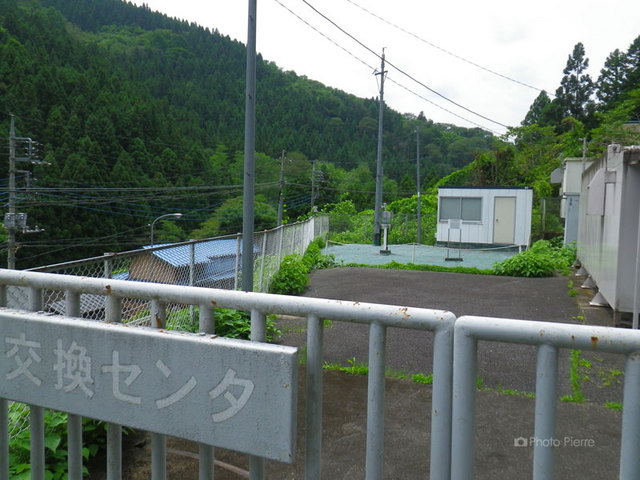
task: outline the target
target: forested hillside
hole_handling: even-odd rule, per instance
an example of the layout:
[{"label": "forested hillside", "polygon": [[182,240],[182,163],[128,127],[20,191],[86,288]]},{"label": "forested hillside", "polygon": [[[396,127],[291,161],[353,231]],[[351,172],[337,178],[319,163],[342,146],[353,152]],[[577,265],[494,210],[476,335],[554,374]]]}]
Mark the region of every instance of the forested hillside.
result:
[{"label": "forested hillside", "polygon": [[[117,0],[0,0],[0,109],[1,155],[8,159],[9,118],[14,114],[17,137],[30,137],[40,144],[38,158],[50,165],[17,165],[18,212],[28,212],[30,226],[45,230],[39,233],[19,235],[18,269],[136,247],[147,242],[151,220],[170,211],[185,214],[179,222],[159,224],[158,237],[165,241],[240,232],[240,217],[244,128],[245,46],[218,33]],[[257,229],[275,226],[281,156],[284,150],[286,215],[293,218],[310,210],[313,160],[315,164],[316,205],[351,199],[359,209],[373,208],[378,106],[375,98],[362,99],[325,86],[258,58],[256,161]],[[495,139],[483,130],[436,124],[421,115],[417,117],[385,109],[385,202],[415,192],[415,130],[419,127],[425,186],[473,161],[479,153],[490,151]],[[4,192],[8,190],[7,162],[2,162]]]}]

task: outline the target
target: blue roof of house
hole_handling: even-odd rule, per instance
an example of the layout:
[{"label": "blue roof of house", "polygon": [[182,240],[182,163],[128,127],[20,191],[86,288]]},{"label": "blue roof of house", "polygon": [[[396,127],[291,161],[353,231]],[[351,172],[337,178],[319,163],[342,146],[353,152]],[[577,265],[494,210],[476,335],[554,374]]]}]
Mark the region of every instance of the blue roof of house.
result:
[{"label": "blue roof of house", "polygon": [[[195,264],[208,263],[217,258],[226,257],[235,257],[238,249],[238,243],[236,239],[221,239],[204,242],[195,243],[194,256]],[[175,267],[188,266],[191,260],[191,245],[180,245],[170,248],[159,249],[152,252],[157,257]],[[153,246],[142,246],[146,249],[173,245],[171,244],[157,244]],[[254,245],[254,253],[261,249]]]}]

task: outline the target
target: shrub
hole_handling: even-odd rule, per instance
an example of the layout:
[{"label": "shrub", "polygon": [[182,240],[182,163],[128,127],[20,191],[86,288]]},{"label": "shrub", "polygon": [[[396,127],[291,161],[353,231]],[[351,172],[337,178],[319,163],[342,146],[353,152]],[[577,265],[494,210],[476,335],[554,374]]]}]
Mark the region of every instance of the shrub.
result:
[{"label": "shrub", "polygon": [[322,268],[332,268],[335,264],[335,257],[332,255],[322,255],[321,250],[325,244],[323,238],[318,238],[308,245],[305,255],[301,257],[295,254],[284,257],[279,269],[273,278],[269,290],[270,293],[290,295],[297,295],[303,292],[309,281],[309,272],[315,269]]},{"label": "shrub", "polygon": [[557,246],[546,240],[539,240],[533,244],[529,250],[523,252],[501,262],[494,264],[494,274],[499,275],[530,277],[538,277],[551,276],[560,270],[564,275],[568,273],[570,267],[575,260],[575,248],[570,246],[563,245]]},{"label": "shrub", "polygon": [[272,280],[269,291],[272,293],[287,295],[297,295],[303,292],[309,280],[307,265],[299,255],[293,254],[283,258],[280,268]]}]

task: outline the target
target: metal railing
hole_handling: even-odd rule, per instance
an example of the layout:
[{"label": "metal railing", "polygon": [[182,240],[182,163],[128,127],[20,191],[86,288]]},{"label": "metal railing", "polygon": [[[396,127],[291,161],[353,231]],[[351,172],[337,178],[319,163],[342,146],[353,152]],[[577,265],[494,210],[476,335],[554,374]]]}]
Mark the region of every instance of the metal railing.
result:
[{"label": "metal railing", "polygon": [[[640,435],[640,331],[581,325],[467,316],[456,319],[454,331],[454,353],[452,447],[455,457],[452,461],[451,478],[458,480],[469,480],[474,478],[475,435],[475,403],[477,384],[477,344],[479,340],[520,344],[537,346],[534,439],[555,439],[557,389],[558,355],[559,349],[572,349],[616,353],[626,356],[620,463],[620,479],[640,478],[640,457],[637,453],[637,442]],[[533,474],[534,480],[554,478],[554,441],[549,441],[534,441]]]},{"label": "metal railing", "polygon": [[[449,479],[451,460],[451,407],[454,315],[446,311],[252,293],[218,289],[135,282],[113,279],[88,278],[26,271],[0,270],[0,306],[6,306],[8,292],[13,288],[27,289],[29,301],[27,309],[33,311],[50,310],[51,299],[64,299],[66,316],[79,317],[83,300],[101,298],[104,306],[104,321],[121,323],[133,304],[138,308],[143,303],[153,326],[163,327],[167,320],[166,305],[175,304],[198,307],[199,331],[206,333],[215,332],[215,308],[223,307],[251,312],[251,340],[263,342],[266,336],[266,314],[281,314],[307,318],[305,479],[319,479],[321,474],[322,424],[323,321],[328,320],[369,324],[370,335],[366,449],[366,474],[368,479],[382,479],[383,463],[385,352],[387,328],[392,327],[434,331],[433,387],[431,429],[430,478]],[[42,406],[31,406],[31,458],[32,480],[44,479],[45,466],[44,443],[44,419]],[[71,410],[69,417],[69,480],[82,479],[82,461],[81,418]],[[122,425],[107,424],[107,473],[109,480],[122,478]],[[163,435],[152,434],[152,470],[154,480],[165,479],[166,445]],[[200,448],[200,479],[210,479],[213,472],[213,447],[202,444]],[[8,445],[7,398],[0,401],[0,444]],[[250,457],[250,479],[264,479],[265,465],[262,458]],[[0,478],[8,478],[8,446],[0,454]]]}]

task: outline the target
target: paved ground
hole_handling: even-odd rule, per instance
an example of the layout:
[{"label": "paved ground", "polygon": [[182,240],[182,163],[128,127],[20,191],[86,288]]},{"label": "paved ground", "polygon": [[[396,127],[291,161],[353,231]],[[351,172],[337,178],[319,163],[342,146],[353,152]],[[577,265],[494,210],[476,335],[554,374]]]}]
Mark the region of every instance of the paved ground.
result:
[{"label": "paved ground", "polygon": [[[612,325],[612,317],[606,309],[583,308],[592,293],[578,289],[577,297],[569,297],[569,279],[565,277],[530,279],[424,272],[414,272],[368,269],[337,269],[314,272],[306,296],[452,310],[457,315],[468,314],[548,321]],[[514,446],[515,438],[533,436],[534,400],[525,396],[500,393],[507,388],[531,393],[534,387],[535,355],[532,348],[493,343],[480,343],[479,364],[483,386],[477,397],[476,479],[531,478],[532,448]],[[585,363],[581,372],[590,379],[582,384],[589,401],[581,404],[558,402],[557,438],[563,443],[556,450],[556,478],[607,479],[617,478],[621,413],[602,406],[605,401],[621,402],[621,389],[615,371],[622,368],[622,361],[614,357],[584,354],[591,365]],[[366,430],[366,378],[326,370],[324,377],[324,410],[323,479],[364,479],[364,449]],[[428,478],[431,387],[389,377],[386,389],[385,478],[396,479]],[[387,352],[389,368],[396,371],[431,373],[431,335],[392,329],[388,333]],[[360,326],[334,323],[325,331],[325,360],[345,363],[354,357],[359,363],[367,360],[367,329]],[[292,466],[268,461],[268,479],[303,479],[304,458],[304,366],[300,371],[297,462]],[[192,444],[169,440],[169,478],[197,478],[197,448]],[[230,452],[218,451],[215,458],[221,463],[216,472],[216,480],[246,478],[247,458]],[[149,441],[136,437],[129,458],[129,468],[126,479],[148,478]],[[284,344],[303,346],[305,339],[305,323],[298,319],[284,319]],[[569,362],[565,353],[560,360],[560,393],[569,393]],[[579,288],[581,279],[573,278]]]}]

